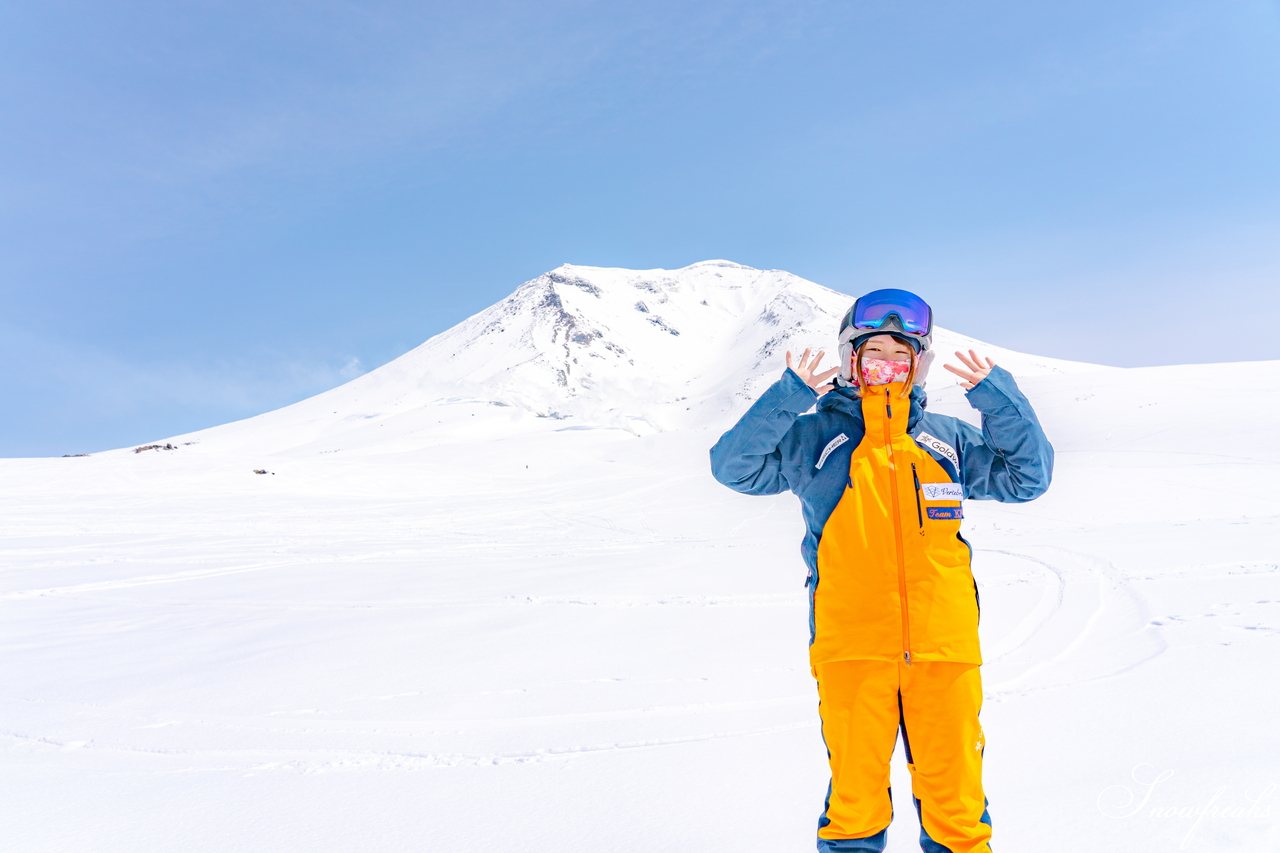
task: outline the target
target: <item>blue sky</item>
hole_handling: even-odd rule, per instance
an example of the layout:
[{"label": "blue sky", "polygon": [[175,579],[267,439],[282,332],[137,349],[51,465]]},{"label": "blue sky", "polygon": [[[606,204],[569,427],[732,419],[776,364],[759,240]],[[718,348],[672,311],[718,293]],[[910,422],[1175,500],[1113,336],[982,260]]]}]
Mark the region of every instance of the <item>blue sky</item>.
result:
[{"label": "blue sky", "polygon": [[387,361],[561,263],[669,269],[712,257],[790,271],[845,292],[900,285],[927,296],[944,325],[1012,348],[1126,366],[1280,358],[1280,3],[1275,0],[1048,4],[1004,2],[592,2],[121,2],[0,5],[0,350],[6,417],[0,427],[0,456],[57,455],[135,444],[263,412],[316,393]]}]

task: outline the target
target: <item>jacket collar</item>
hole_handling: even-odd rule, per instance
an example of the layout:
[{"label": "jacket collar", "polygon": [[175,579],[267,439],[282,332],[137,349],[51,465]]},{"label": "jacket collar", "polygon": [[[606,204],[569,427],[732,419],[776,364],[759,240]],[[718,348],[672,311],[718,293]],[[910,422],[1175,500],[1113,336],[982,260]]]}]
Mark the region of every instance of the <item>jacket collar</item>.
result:
[{"label": "jacket collar", "polygon": [[[847,386],[836,388],[820,397],[817,402],[817,411],[822,412],[837,412],[853,418],[861,425],[864,421],[862,411],[862,401],[857,389]],[[907,428],[908,432],[913,432],[923,416],[927,403],[927,396],[922,386],[917,385],[912,388],[910,399],[910,411]]]}]

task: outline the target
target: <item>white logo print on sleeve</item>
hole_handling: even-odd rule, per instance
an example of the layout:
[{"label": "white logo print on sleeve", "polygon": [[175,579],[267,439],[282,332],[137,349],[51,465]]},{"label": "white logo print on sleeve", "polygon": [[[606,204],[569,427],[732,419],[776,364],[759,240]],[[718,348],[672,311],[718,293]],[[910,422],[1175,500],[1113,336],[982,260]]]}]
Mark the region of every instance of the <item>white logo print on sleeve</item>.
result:
[{"label": "white logo print on sleeve", "polygon": [[848,441],[848,436],[842,433],[830,441],[823,450],[815,466],[817,469],[821,469],[830,454],[844,443]]},{"label": "white logo print on sleeve", "polygon": [[927,433],[922,432],[914,438],[918,443],[925,448],[940,454],[952,462],[958,471],[960,467],[958,455],[953,447]]}]

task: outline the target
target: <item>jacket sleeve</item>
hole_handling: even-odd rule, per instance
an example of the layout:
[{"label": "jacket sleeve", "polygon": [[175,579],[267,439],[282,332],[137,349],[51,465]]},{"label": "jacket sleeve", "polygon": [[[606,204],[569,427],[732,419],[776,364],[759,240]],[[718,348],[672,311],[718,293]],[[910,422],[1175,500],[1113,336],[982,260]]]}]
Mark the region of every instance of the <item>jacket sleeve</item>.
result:
[{"label": "jacket sleeve", "polygon": [[768,389],[710,451],[712,474],[719,482],[741,493],[753,495],[770,495],[785,491],[790,487],[783,473],[783,457],[778,445],[799,416],[813,406],[819,395],[792,370],[788,368],[782,377]]},{"label": "jacket sleeve", "polygon": [[966,393],[969,401],[982,415],[981,432],[966,424],[962,425],[959,450],[962,462],[966,497],[978,499],[991,499],[1003,502],[1026,502],[1041,496],[1050,486],[1055,452],[1042,429],[1030,403],[1018,388],[1011,374],[1002,368],[996,366],[987,377]]}]

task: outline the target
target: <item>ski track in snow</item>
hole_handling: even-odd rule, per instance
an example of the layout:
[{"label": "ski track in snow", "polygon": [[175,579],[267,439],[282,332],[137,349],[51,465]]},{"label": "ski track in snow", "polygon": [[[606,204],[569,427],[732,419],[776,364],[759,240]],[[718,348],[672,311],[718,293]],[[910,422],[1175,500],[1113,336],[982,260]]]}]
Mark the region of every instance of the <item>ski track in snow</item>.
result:
[{"label": "ski track in snow", "polygon": [[261,772],[268,770],[287,770],[304,773],[318,773],[336,771],[401,771],[445,767],[517,764],[570,758],[584,754],[680,746],[722,739],[755,737],[818,726],[816,719],[803,719],[796,722],[739,731],[722,731],[686,736],[600,743],[548,746],[525,751],[482,754],[461,754],[347,750],[315,748],[303,750],[270,750],[230,749],[216,750],[162,749],[112,745],[97,747],[86,741],[60,742],[49,738],[28,736],[11,732],[0,732],[0,736],[23,746],[53,748],[63,752],[88,748],[130,759],[178,759],[189,766],[146,770],[141,772],[162,773],[225,771]]},{"label": "ski track in snow", "polygon": [[1026,560],[1046,569],[1051,575],[1038,602],[1017,627],[984,653],[987,698],[1070,685],[1120,674],[1164,652],[1166,645],[1151,625],[1141,594],[1111,566],[1089,556],[1056,549],[1043,549],[1044,557],[1006,551],[991,552]]}]

